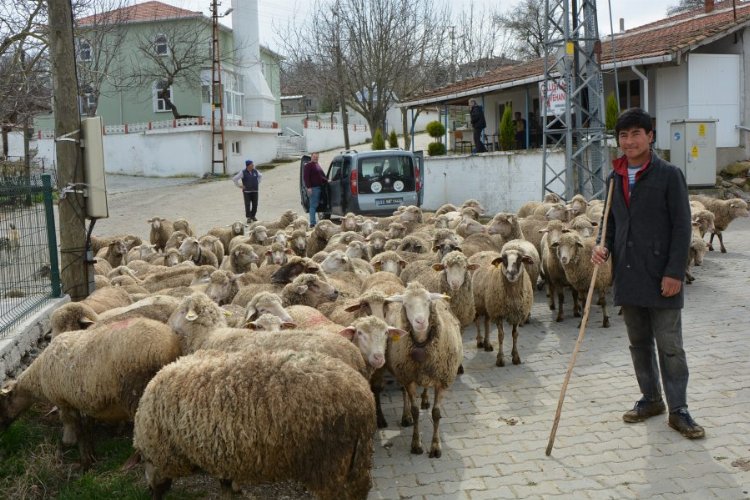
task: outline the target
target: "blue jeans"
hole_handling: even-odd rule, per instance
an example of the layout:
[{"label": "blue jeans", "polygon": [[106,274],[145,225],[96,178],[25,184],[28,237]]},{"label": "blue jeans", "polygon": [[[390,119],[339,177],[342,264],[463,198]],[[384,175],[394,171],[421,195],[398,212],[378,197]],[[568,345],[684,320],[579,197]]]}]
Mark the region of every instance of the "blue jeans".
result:
[{"label": "blue jeans", "polygon": [[316,225],[316,214],[318,206],[320,201],[321,195],[321,187],[313,187],[310,195],[309,202],[309,221],[311,226]]},{"label": "blue jeans", "polygon": [[636,376],[641,391],[646,400],[655,401],[661,399],[660,372],[669,412],[687,408],[686,392],[689,373],[682,341],[681,320],[681,309],[664,309],[622,306],[623,314],[630,343],[630,349]]}]

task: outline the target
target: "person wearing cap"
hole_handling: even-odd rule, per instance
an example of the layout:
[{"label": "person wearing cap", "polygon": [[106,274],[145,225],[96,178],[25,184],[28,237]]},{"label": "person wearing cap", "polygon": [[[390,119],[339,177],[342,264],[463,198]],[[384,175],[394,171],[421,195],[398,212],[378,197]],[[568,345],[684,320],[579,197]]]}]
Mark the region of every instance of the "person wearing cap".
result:
[{"label": "person wearing cap", "polygon": [[235,174],[232,180],[237,187],[243,190],[244,203],[245,209],[245,214],[248,223],[256,221],[256,215],[258,204],[259,185],[263,175],[255,168],[253,161],[248,159],[245,163],[246,168]]}]

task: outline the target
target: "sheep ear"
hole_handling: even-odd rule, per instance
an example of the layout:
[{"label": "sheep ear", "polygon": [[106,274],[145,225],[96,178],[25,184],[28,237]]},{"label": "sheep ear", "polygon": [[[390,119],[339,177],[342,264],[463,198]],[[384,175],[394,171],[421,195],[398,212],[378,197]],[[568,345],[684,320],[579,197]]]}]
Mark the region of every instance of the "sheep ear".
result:
[{"label": "sheep ear", "polygon": [[308,290],[308,286],[306,285],[296,285],[298,286],[294,287],[294,292],[299,295],[303,295]]},{"label": "sheep ear", "polygon": [[396,341],[400,340],[400,337],[408,334],[407,332],[401,329],[393,327],[389,327],[387,330],[387,333],[392,341]]},{"label": "sheep ear", "polygon": [[289,255],[293,255],[294,253],[294,251],[292,249],[288,248],[287,247],[284,251],[285,254]]},{"label": "sheep ear", "polygon": [[147,222],[148,223],[150,224],[151,223],[155,220],[152,218],[153,219],[148,219]]},{"label": "sheep ear", "polygon": [[477,264],[471,264],[467,265],[467,270],[472,271],[473,271],[479,268],[479,265]]},{"label": "sheep ear", "polygon": [[385,301],[391,303],[403,303],[404,301],[404,295],[393,295],[391,296],[386,298]]},{"label": "sheep ear", "polygon": [[248,305],[246,309],[245,318],[246,321],[249,321],[256,315],[257,311],[254,305]]},{"label": "sheep ear", "polygon": [[339,335],[346,338],[351,341],[352,340],[353,340],[354,335],[356,332],[356,328],[352,326],[349,326],[344,329],[338,332]]},{"label": "sheep ear", "polygon": [[494,267],[499,267],[500,264],[504,262],[504,258],[502,257],[498,257],[491,261],[491,265],[496,266]]},{"label": "sheep ear", "polygon": [[558,248],[559,246],[559,242],[554,242],[550,244],[550,247],[553,248]]},{"label": "sheep ear", "polygon": [[529,256],[524,255],[521,259],[522,262],[528,264],[532,264],[534,263],[533,259]]},{"label": "sheep ear", "polygon": [[431,301],[437,300],[439,299],[450,300],[451,298],[450,296],[445,294],[431,292],[429,295]]},{"label": "sheep ear", "polygon": [[565,233],[569,233],[573,232],[572,230],[568,228],[565,228],[560,232]]},{"label": "sheep ear", "polygon": [[373,268],[377,271],[381,271],[382,269],[382,261],[377,261],[373,263],[372,262]]},{"label": "sheep ear", "polygon": [[578,240],[577,239],[576,244],[578,247],[582,247],[584,246],[582,241]]},{"label": "sheep ear", "polygon": [[267,257],[272,255],[272,251],[271,250],[267,250],[263,255]]},{"label": "sheep ear", "polygon": [[432,269],[436,271],[441,271],[445,269],[445,266],[441,263],[437,263],[432,265]]},{"label": "sheep ear", "polygon": [[405,260],[399,260],[399,264],[401,268],[402,269],[406,267],[407,263]]},{"label": "sheep ear", "polygon": [[352,312],[357,311],[361,309],[363,305],[360,301],[356,303],[351,305],[343,309],[348,312]]},{"label": "sheep ear", "polygon": [[247,321],[244,326],[248,329],[253,330],[260,330],[263,328],[256,322],[258,321]]},{"label": "sheep ear", "polygon": [[79,324],[85,327],[86,326],[90,325],[95,323],[95,321],[90,318],[86,317],[83,317],[79,319]]},{"label": "sheep ear", "polygon": [[293,329],[297,327],[297,324],[293,322],[282,322],[281,327],[283,329]]}]

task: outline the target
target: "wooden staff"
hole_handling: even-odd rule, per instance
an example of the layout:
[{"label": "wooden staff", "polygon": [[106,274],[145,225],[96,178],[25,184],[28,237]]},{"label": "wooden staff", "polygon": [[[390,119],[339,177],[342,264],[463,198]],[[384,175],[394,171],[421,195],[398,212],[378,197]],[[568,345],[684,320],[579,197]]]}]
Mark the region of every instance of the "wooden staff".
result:
[{"label": "wooden staff", "polygon": [[[546,455],[550,456],[553,447],[557,429],[559,424],[563,404],[567,388],[576,360],[581,345],[584,337],[597,276],[600,265],[595,264],[585,304],[584,311],[579,330],[579,333],[561,390],[559,398],[555,417],[546,450]],[[614,181],[613,177],[609,184],[602,225],[600,243],[604,244],[606,237],[607,225],[613,191]]]}]

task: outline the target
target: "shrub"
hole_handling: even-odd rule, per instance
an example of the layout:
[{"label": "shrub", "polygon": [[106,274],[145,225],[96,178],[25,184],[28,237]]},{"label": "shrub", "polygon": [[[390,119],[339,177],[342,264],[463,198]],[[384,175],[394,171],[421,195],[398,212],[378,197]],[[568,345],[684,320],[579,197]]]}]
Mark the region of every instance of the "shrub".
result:
[{"label": "shrub", "polygon": [[427,123],[426,128],[427,133],[433,138],[437,140],[441,140],[444,135],[446,130],[444,125],[440,122],[438,120]]},{"label": "shrub", "polygon": [[372,150],[385,150],[385,140],[382,131],[379,127],[378,129],[376,129],[372,139]]},{"label": "shrub", "polygon": [[614,131],[616,123],[617,118],[619,114],[619,108],[615,94],[612,91],[607,98],[605,109],[605,126],[607,131]]},{"label": "shrub", "polygon": [[433,142],[428,144],[428,154],[431,156],[446,155],[446,147],[443,143],[437,142]]},{"label": "shrub", "polygon": [[501,119],[499,129],[499,140],[502,150],[509,150],[514,149],[516,128],[513,118],[512,106],[506,106]]},{"label": "shrub", "polygon": [[392,148],[398,148],[398,140],[396,132],[392,129],[389,135],[388,139],[389,147]]}]

